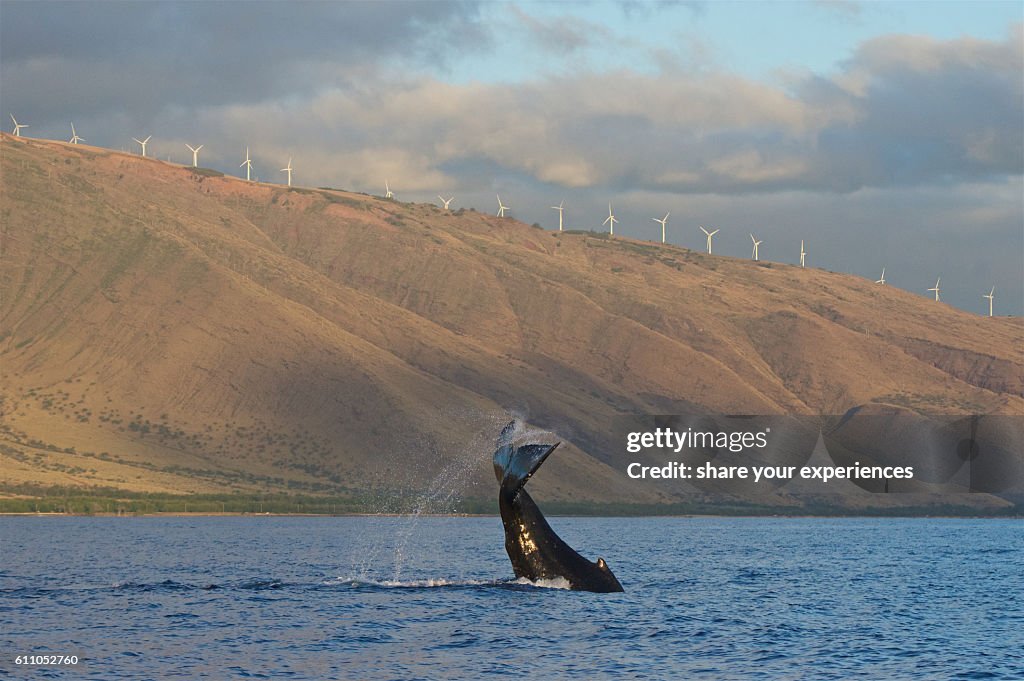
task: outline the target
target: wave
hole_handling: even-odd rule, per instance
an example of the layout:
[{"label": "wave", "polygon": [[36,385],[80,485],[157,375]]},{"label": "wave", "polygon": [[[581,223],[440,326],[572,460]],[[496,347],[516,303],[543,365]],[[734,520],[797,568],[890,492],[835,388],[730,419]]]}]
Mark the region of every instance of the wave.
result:
[{"label": "wave", "polygon": [[276,579],[260,579],[246,579],[222,583],[198,583],[182,582],[169,579],[158,582],[136,582],[132,581],[116,582],[110,586],[114,591],[167,591],[233,589],[247,591],[258,591],[280,589],[290,584]]},{"label": "wave", "polygon": [[31,587],[0,588],[0,598],[30,598],[51,597],[69,593],[108,591],[119,593],[176,592],[195,591],[262,591],[296,589],[300,590],[330,587],[346,587],[356,589],[425,589],[436,588],[459,589],[509,589],[518,590],[541,589],[570,590],[570,584],[565,578],[543,579],[535,582],[525,578],[511,579],[460,579],[443,577],[405,580],[377,579],[364,576],[352,577],[340,577],[319,582],[286,582],[278,579],[264,578],[245,579],[219,583],[197,583],[168,579],[153,582],[135,581],[115,582],[106,586],[93,585],[76,587],[67,585]]},{"label": "wave", "polygon": [[570,583],[564,578],[546,579],[532,581],[525,578],[511,579],[463,579],[435,578],[404,580],[397,580],[375,579],[367,577],[340,577],[322,582],[326,586],[346,586],[354,588],[413,589],[440,588],[474,588],[485,587],[508,588],[538,588],[570,590]]}]

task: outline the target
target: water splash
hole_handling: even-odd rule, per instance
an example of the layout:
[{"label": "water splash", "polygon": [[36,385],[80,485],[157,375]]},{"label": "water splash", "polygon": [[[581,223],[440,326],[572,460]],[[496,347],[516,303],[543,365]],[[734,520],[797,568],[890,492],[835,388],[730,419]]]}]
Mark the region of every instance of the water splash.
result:
[{"label": "water splash", "polygon": [[400,581],[407,557],[406,552],[410,539],[416,531],[419,520],[424,514],[453,512],[463,493],[479,469],[475,465],[489,458],[492,452],[495,434],[492,423],[497,417],[492,414],[486,427],[479,429],[441,469],[417,500],[405,523],[398,528],[395,548],[393,580]]},{"label": "water splash", "polygon": [[[509,413],[502,410],[485,411],[461,409],[438,413],[437,418],[441,423],[456,424],[455,432],[470,432],[469,438],[448,450],[431,441],[409,441],[400,452],[393,453],[395,468],[403,471],[408,479],[396,483],[396,488],[412,490],[416,482],[427,476],[426,469],[437,462],[443,462],[423,491],[406,495],[393,492],[391,498],[381,497],[377,505],[380,513],[400,513],[401,520],[391,537],[380,537],[363,555],[358,572],[358,580],[367,583],[382,582],[373,576],[386,562],[385,549],[392,549],[392,572],[390,582],[396,584],[403,583],[403,573],[409,560],[409,550],[423,515],[450,513],[455,511],[465,492],[483,469],[488,470],[497,435],[509,420],[516,420],[512,437],[514,442],[537,441],[552,441],[551,432],[527,425],[525,414]],[[408,496],[414,497],[410,508],[407,502]]]}]

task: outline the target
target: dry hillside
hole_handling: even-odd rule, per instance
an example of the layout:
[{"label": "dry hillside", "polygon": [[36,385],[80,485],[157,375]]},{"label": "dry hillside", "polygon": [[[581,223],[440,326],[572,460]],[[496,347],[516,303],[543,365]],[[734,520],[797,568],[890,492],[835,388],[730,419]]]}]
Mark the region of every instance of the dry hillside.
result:
[{"label": "dry hillside", "polygon": [[685,500],[698,491],[682,486],[631,482],[623,476],[623,454],[610,439],[610,425],[619,414],[700,411],[757,414],[840,413],[858,404],[881,403],[931,413],[1024,414],[1024,327],[1019,319],[981,317],[854,276],[767,262],[757,263],[596,234],[554,233],[470,210],[454,212],[347,192],[250,183],[216,173],[86,146],[6,136],[2,136],[2,271],[0,275],[0,485],[52,484],[176,492],[277,489],[332,492],[453,485],[472,497],[491,497],[490,441],[512,410],[567,442],[531,484],[537,498],[654,503]]}]

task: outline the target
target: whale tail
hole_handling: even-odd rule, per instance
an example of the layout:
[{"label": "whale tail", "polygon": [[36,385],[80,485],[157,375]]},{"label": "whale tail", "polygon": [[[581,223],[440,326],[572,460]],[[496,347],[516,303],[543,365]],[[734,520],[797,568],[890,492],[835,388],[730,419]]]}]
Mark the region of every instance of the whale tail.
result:
[{"label": "whale tail", "polygon": [[496,477],[501,482],[501,494],[514,498],[530,478],[552,452],[559,446],[560,442],[553,444],[527,444],[517,447],[512,446],[512,435],[515,425],[515,420],[506,425],[499,436],[497,442],[498,447],[494,454],[493,461]]}]

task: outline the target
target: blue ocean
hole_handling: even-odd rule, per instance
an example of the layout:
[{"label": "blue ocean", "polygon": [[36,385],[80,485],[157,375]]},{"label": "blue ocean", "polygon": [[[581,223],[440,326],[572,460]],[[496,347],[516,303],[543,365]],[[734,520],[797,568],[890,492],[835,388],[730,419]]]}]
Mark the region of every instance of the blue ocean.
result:
[{"label": "blue ocean", "polygon": [[[504,550],[501,520],[488,517],[144,517],[140,518],[8,517],[0,521],[0,679],[470,679],[493,678],[568,679],[1024,679],[1024,524],[1015,520],[935,519],[639,518],[549,518],[553,529],[589,559],[604,556],[627,591],[602,595],[569,591],[564,584],[516,582]],[[76,666],[16,665],[17,655],[77,655]]]}]

